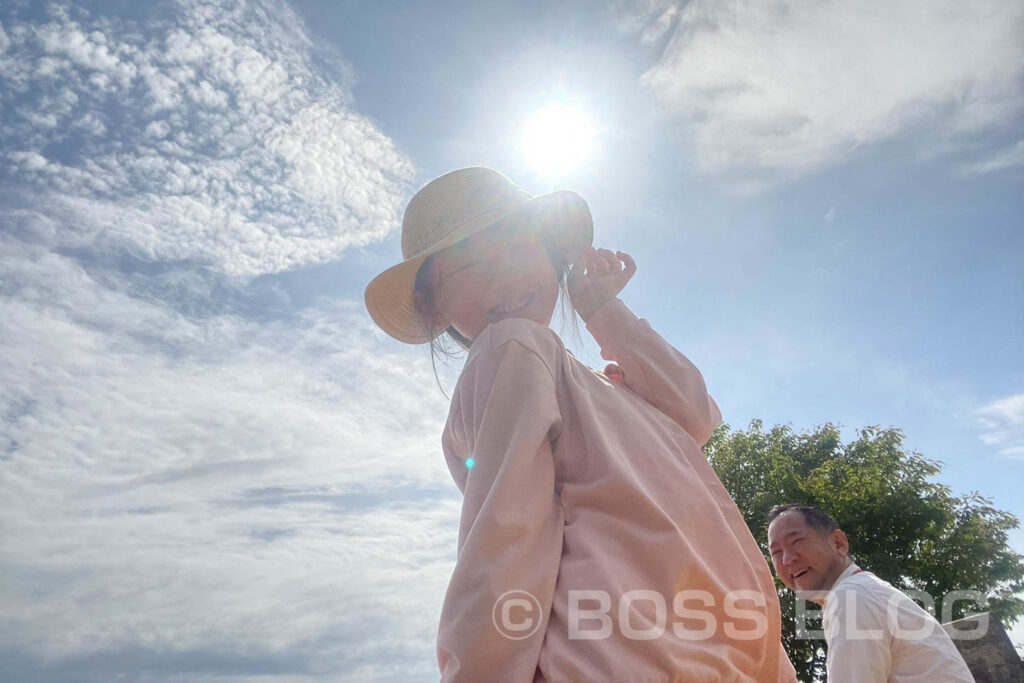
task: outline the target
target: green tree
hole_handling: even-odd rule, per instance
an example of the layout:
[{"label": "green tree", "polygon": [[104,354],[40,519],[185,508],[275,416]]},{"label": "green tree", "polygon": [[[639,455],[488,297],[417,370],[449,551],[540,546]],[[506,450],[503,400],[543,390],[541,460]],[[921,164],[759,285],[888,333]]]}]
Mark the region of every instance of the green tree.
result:
[{"label": "green tree", "polygon": [[[852,554],[858,564],[901,589],[925,591],[935,599],[937,611],[942,609],[941,597],[954,590],[976,590],[988,596],[987,604],[953,603],[953,619],[978,611],[989,611],[1008,626],[1024,613],[1024,557],[1007,546],[1007,533],[1020,524],[1013,515],[993,508],[990,501],[975,493],[956,498],[948,487],[932,480],[942,471],[939,464],[904,448],[904,433],[897,428],[864,427],[853,441],[843,445],[838,427],[830,423],[798,435],[786,424],[764,431],[762,421],[754,420],[745,431],[721,425],[703,449],[738,506],[767,559],[766,518],[772,506],[793,502],[817,504],[830,513],[849,536]],[[799,637],[795,629],[796,598],[777,581],[783,612],[783,641],[802,681],[824,681],[825,641]],[[819,621],[806,620],[809,628],[820,629]],[[818,607],[802,602],[800,607],[815,612]]]}]

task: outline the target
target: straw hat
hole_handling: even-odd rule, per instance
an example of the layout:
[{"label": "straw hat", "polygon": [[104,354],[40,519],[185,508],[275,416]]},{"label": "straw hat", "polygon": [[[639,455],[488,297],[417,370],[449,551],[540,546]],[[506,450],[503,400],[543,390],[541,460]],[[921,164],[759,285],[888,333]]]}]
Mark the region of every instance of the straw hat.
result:
[{"label": "straw hat", "polygon": [[[426,258],[511,216],[534,218],[553,228],[553,233],[569,263],[574,262],[592,239],[592,218],[587,203],[576,193],[564,190],[533,197],[494,169],[481,167],[470,167],[450,172],[428,183],[410,199],[403,218],[401,239],[403,262],[386,270],[371,281],[365,292],[366,307],[376,324],[395,339],[412,344],[429,342],[432,338],[419,326],[413,307],[413,289],[418,270]],[[446,320],[437,320],[437,328],[442,331],[450,325]]]}]

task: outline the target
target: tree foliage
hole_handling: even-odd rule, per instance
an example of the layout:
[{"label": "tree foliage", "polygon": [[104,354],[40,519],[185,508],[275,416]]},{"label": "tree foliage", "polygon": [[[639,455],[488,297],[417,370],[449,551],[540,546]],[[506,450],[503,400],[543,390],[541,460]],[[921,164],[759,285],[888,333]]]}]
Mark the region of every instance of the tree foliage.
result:
[{"label": "tree foliage", "polygon": [[[798,435],[786,424],[764,431],[762,421],[754,420],[747,430],[734,431],[722,424],[703,449],[741,511],[767,559],[766,518],[773,505],[796,502],[817,504],[830,513],[849,537],[855,562],[902,590],[924,591],[934,598],[940,616],[943,597],[953,590],[973,590],[988,595],[987,605],[953,602],[953,619],[978,611],[990,611],[1007,626],[1024,614],[1024,558],[1007,546],[1007,533],[1020,524],[1013,515],[993,508],[990,501],[976,493],[958,497],[933,478],[941,472],[940,464],[904,448],[904,433],[897,428],[864,427],[853,441],[843,445],[838,427],[828,423]],[[777,582],[783,613],[783,641],[802,681],[824,680],[825,642],[796,637],[794,615],[797,606],[793,594]]]}]

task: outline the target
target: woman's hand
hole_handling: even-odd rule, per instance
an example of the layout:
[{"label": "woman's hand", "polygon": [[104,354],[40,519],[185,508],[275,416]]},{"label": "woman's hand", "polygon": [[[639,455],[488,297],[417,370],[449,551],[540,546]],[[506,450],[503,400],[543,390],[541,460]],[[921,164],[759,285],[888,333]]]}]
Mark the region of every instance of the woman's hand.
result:
[{"label": "woman's hand", "polygon": [[617,296],[636,272],[636,265],[631,256],[621,251],[614,253],[607,249],[598,249],[588,247],[573,266],[568,277],[568,289],[571,302],[585,322],[589,320],[590,316],[606,303]]}]

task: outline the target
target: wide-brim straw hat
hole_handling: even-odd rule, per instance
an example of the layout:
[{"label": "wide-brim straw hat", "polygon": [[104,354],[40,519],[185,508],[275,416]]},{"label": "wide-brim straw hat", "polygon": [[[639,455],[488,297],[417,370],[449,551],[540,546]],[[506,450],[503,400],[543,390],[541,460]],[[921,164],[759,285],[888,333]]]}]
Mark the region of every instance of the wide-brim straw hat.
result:
[{"label": "wide-brim straw hat", "polygon": [[423,329],[413,307],[413,292],[418,269],[428,257],[502,221],[515,217],[541,221],[569,263],[575,262],[584,249],[591,244],[593,231],[592,216],[585,200],[573,191],[562,190],[534,197],[491,168],[472,167],[450,172],[431,181],[412,197],[403,216],[401,241],[403,262],[386,270],[371,281],[365,292],[366,307],[374,322],[389,335],[403,342],[413,344],[429,342],[450,325],[446,320],[434,320],[435,333],[432,337]]}]

